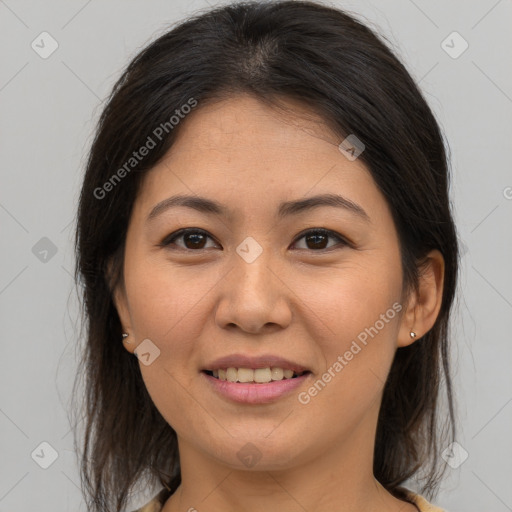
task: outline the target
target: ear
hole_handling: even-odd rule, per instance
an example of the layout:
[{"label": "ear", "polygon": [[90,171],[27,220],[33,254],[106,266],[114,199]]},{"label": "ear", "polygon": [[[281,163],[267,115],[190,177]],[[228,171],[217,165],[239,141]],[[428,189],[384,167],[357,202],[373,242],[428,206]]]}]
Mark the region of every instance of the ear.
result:
[{"label": "ear", "polygon": [[[133,332],[127,297],[123,278],[122,275],[118,283],[113,289],[111,287],[112,299],[116,308],[121,324],[123,333],[127,333],[129,336],[118,341],[132,354],[137,345],[134,342]],[[112,261],[109,261],[107,265],[108,270],[109,282],[111,282],[112,270]]]},{"label": "ear", "polygon": [[[402,317],[397,343],[399,347],[407,346],[419,339],[431,329],[435,322],[441,307],[443,291],[445,263],[443,257],[439,250],[435,249],[426,256],[425,261],[421,266],[417,291],[412,291],[407,304],[406,310]],[[410,334],[412,331],[416,333],[416,337],[412,338]]]}]

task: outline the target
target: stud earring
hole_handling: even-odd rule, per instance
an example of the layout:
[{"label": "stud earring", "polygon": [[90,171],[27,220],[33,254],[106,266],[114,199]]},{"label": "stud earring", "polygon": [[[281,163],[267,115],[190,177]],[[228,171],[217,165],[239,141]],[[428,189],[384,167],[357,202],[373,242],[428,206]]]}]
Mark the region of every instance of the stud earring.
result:
[{"label": "stud earring", "polygon": [[410,332],[410,336],[412,340],[413,339],[416,338],[417,334],[415,332],[411,330]]},{"label": "stud earring", "polygon": [[126,333],[124,333],[122,334],[123,342],[129,342],[125,339],[128,337],[128,334]]}]

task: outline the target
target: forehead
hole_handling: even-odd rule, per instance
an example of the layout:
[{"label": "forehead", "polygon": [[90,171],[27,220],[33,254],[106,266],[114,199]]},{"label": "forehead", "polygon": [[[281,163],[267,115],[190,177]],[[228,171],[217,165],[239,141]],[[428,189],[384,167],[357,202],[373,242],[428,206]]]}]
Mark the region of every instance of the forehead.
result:
[{"label": "forehead", "polygon": [[235,96],[201,106],[201,104],[183,121],[174,144],[174,153],[191,148],[201,148],[229,150],[233,151],[244,150],[263,146],[266,151],[282,146],[300,151],[303,143],[314,144],[314,138],[334,145],[339,137],[329,130],[322,118],[296,100],[281,97],[277,106],[271,106],[248,94],[240,94]]},{"label": "forehead", "polygon": [[175,193],[214,197],[221,202],[251,207],[253,202],[275,209],[274,203],[324,193],[339,192],[357,202],[376,203],[380,195],[367,168],[360,160],[350,161],[338,149],[341,139],[324,124],[321,118],[297,102],[286,100],[289,111],[277,110],[248,95],[241,95],[212,104],[199,106],[183,120],[172,147],[158,165],[147,173],[142,184],[138,200],[139,207],[146,213],[156,203]]}]

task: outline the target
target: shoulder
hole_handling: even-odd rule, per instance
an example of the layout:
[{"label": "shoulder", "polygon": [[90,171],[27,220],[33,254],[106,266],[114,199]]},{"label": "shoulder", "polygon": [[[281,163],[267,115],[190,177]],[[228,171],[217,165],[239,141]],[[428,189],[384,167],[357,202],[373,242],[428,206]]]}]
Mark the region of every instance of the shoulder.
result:
[{"label": "shoulder", "polygon": [[427,501],[424,497],[405,488],[401,488],[401,490],[405,496],[407,500],[416,506],[420,512],[449,512],[445,510],[433,505]]},{"label": "shoulder", "polygon": [[162,508],[162,504],[158,501],[156,499],[152,499],[152,500],[140,508],[139,508],[132,512],[160,512]]},{"label": "shoulder", "polygon": [[161,512],[164,503],[166,498],[167,493],[167,489],[164,488],[147,503],[141,507],[131,512]]}]

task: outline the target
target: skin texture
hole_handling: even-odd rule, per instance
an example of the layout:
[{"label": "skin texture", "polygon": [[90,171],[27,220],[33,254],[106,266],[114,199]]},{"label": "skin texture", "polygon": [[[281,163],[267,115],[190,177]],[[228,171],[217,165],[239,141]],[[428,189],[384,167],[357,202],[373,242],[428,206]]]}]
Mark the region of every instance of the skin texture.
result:
[{"label": "skin texture", "polygon": [[[199,106],[183,121],[177,140],[164,159],[146,175],[131,216],[125,250],[124,285],[115,290],[115,300],[124,331],[130,335],[124,347],[131,352],[147,337],[160,349],[160,355],[148,367],[139,362],[144,382],[157,408],[177,433],[182,471],[182,484],[164,506],[164,512],[185,511],[193,507],[200,511],[279,510],[283,512],[414,511],[417,507],[393,497],[373,478],[372,465],[377,419],[384,383],[397,348],[416,342],[433,326],[441,304],[444,263],[440,251],[433,250],[421,278],[419,294],[401,297],[402,273],[397,235],[389,208],[365,166],[358,160],[350,161],[338,150],[339,139],[300,104],[285,100],[298,116],[270,108],[247,94],[209,105]],[[313,374],[299,390],[270,404],[251,405],[234,403],[216,394],[200,372],[212,360],[232,353],[280,355],[306,366]],[[308,404],[300,404],[297,394],[308,389],[347,350],[360,333],[377,322],[396,302],[403,307]],[[279,203],[325,193],[337,193],[360,205],[371,219],[367,222],[347,210],[326,205],[280,220],[275,216]],[[231,214],[222,218],[183,207],[171,208],[146,224],[148,213],[159,202],[175,194],[202,195],[226,205]],[[309,228],[326,228],[347,239],[350,246],[333,237],[320,240],[320,248],[299,233]],[[181,237],[165,248],[158,245],[172,233],[184,227],[204,229],[210,236],[204,239]],[[250,264],[235,250],[250,235],[261,245],[262,253]],[[250,441],[262,456],[252,468],[245,467],[236,454]],[[413,341],[408,334],[412,328],[419,335]]]}]

